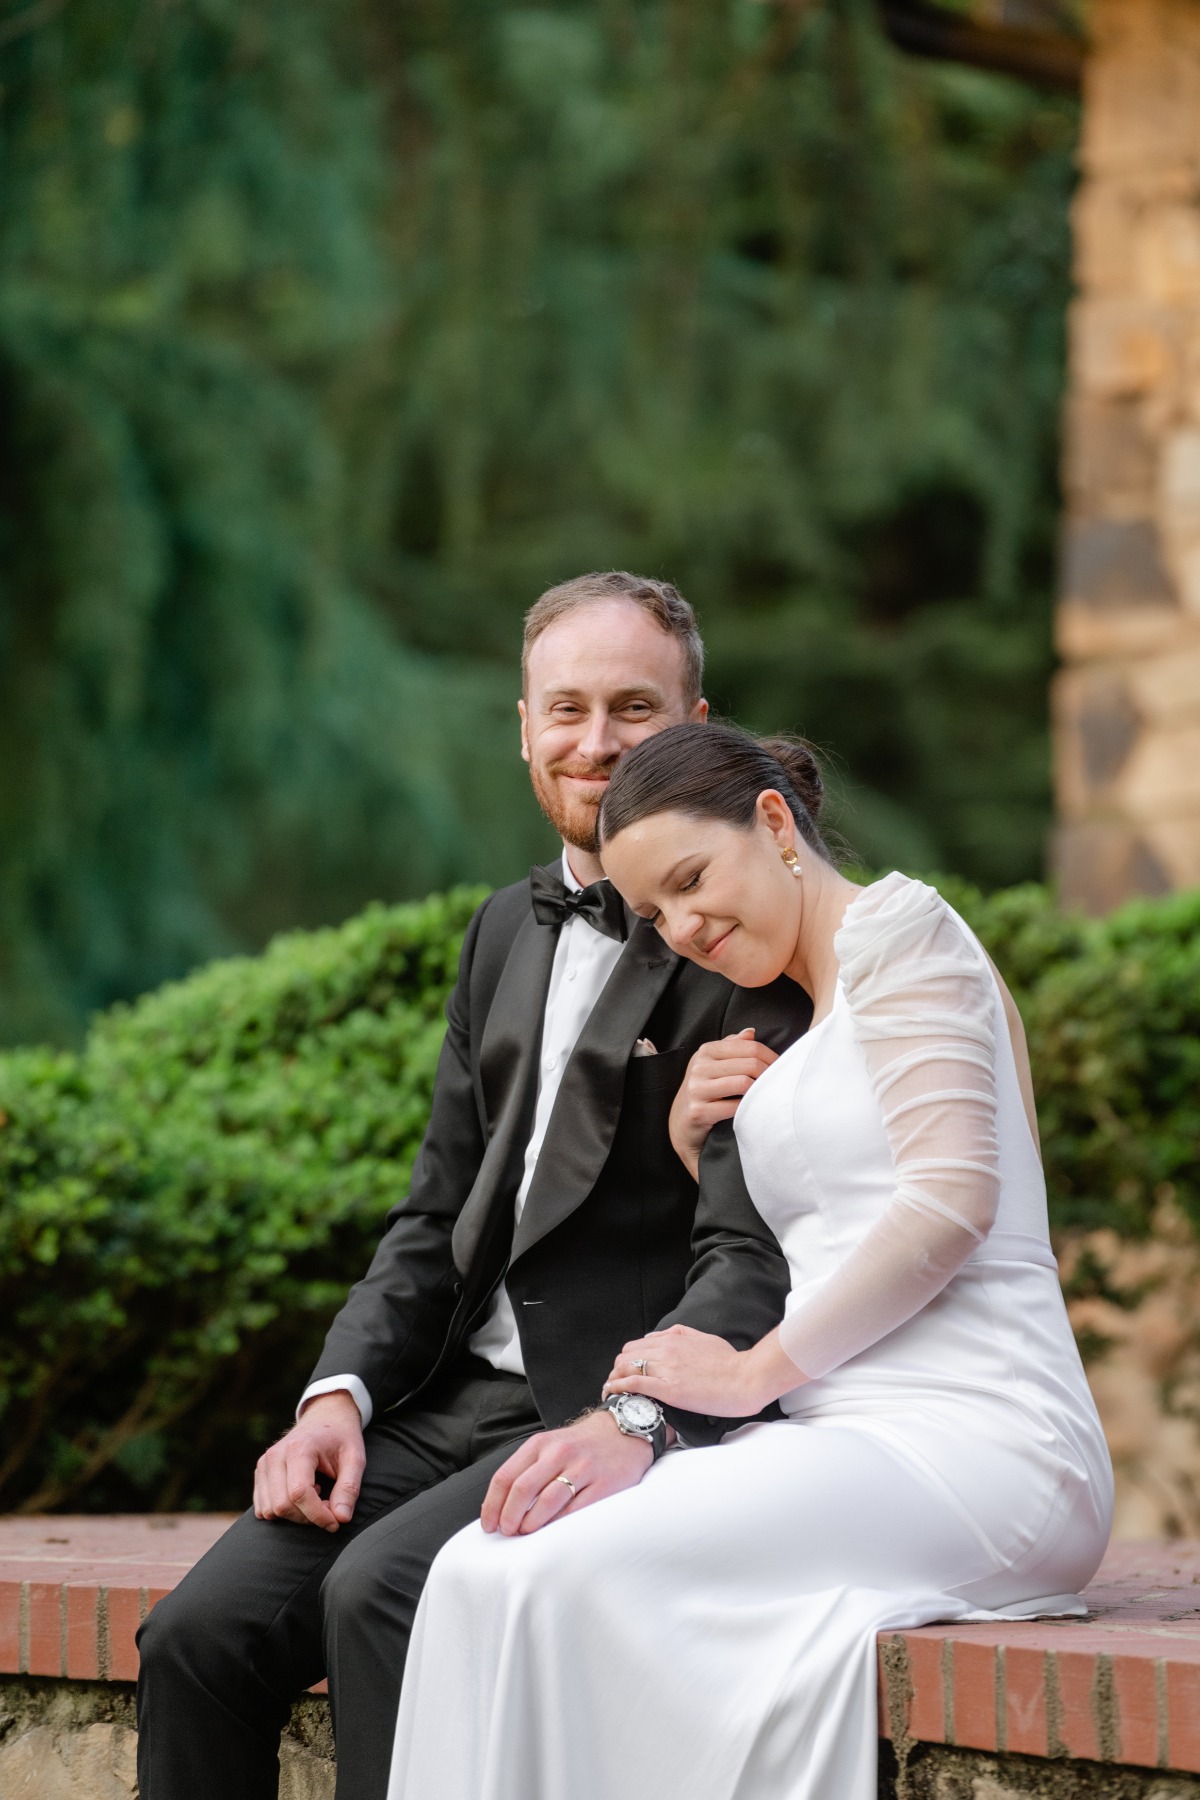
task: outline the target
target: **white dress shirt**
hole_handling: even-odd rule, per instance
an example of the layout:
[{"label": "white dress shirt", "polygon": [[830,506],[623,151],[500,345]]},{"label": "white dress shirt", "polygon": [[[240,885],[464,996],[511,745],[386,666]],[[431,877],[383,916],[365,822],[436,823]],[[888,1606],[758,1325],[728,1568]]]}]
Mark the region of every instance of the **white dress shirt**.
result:
[{"label": "white dress shirt", "polygon": [[[549,979],[538,1069],[538,1090],[532,1131],[525,1154],[523,1175],[515,1198],[514,1229],[521,1217],[567,1063],[592,1010],[615,967],[625,946],[593,928],[585,919],[572,916],[560,930]],[[524,1374],[517,1324],[504,1282],[495,1291],[487,1316],[468,1341],[468,1350],[501,1371]],[[371,1419],[372,1403],[364,1383],[357,1375],[345,1374],[316,1381],[305,1390],[296,1414],[316,1395],[339,1390],[349,1391],[358,1406],[364,1429]],[[582,891],[563,850],[562,876],[569,891]]]}]

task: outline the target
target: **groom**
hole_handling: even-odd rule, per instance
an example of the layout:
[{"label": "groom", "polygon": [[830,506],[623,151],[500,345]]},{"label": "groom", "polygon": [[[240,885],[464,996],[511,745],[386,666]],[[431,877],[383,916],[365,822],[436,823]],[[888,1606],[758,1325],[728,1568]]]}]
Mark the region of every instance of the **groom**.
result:
[{"label": "groom", "polygon": [[[764,1061],[807,1029],[811,1008],[791,982],[746,994],[670,952],[602,878],[595,835],[597,809],[618,758],[651,733],[708,712],[700,690],[702,647],[690,606],[670,585],[616,572],[582,577],[546,592],[526,617],[520,740],[538,801],[564,842],[562,859],[486,900],[467,930],[425,1137],[406,1200],[394,1209],[372,1264],[333,1323],[293,1428],[259,1460],[253,1505],[149,1617],[140,1634],[138,1775],[142,1800],[263,1800],[277,1793],[279,1737],[295,1695],[328,1674],[337,1737],[339,1796],[369,1800],[385,1795],[404,1654],[431,1559],[451,1535],[529,1477],[521,1446],[540,1432],[540,1469],[570,1468],[527,1499],[534,1524],[637,1483],[661,1447],[595,1406],[614,1355],[626,1340],[678,1320],[748,1346],[779,1321],[788,1284],[785,1260],[747,1197],[729,1126],[714,1131],[701,1156],[699,1189],[667,1136],[676,1092],[701,1138],[715,1107],[712,1049],[690,1063],[702,1046],[754,1025],[758,1042],[738,1054]],[[688,1443],[713,1442],[731,1423],[672,1413],[668,1429]]]}]

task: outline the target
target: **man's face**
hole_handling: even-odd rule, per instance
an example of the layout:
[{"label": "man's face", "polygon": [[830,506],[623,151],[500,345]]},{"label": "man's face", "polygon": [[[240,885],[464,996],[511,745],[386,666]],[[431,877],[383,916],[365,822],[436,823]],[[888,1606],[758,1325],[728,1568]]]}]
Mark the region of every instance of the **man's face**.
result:
[{"label": "man's face", "polygon": [[684,696],[682,646],[634,602],[615,600],[581,606],[547,628],[536,640],[528,657],[527,692],[520,704],[523,758],[528,762],[535,794],[546,816],[566,842],[587,853],[595,854],[597,814],[612,772],[621,757],[647,737],[675,723],[706,717],[707,703],[701,700],[689,708]]}]

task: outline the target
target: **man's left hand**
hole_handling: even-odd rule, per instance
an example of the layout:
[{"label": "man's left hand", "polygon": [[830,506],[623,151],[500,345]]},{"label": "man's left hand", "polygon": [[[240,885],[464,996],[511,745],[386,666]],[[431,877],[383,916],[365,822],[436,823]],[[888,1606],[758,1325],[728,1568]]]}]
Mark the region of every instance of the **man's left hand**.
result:
[{"label": "man's left hand", "polygon": [[529,1534],[567,1512],[577,1511],[639,1482],[653,1459],[652,1447],[645,1439],[621,1433],[611,1413],[603,1408],[570,1425],[538,1434],[525,1442],[494,1475],[482,1505],[481,1522],[485,1531],[508,1535]]}]

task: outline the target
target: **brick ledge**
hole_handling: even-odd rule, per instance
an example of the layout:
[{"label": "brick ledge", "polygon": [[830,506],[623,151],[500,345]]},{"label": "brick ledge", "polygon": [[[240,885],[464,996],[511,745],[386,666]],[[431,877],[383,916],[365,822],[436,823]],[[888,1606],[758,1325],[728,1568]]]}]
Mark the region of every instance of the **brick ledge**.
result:
[{"label": "brick ledge", "polygon": [[[914,1742],[1054,1759],[1075,1758],[1200,1774],[1200,1542],[1113,1545],[1087,1595],[1092,1611],[1088,1620],[936,1626],[885,1635],[880,1644],[880,1730],[902,1756]],[[137,1678],[136,1629],[149,1610],[228,1527],[230,1515],[0,1518],[0,1673],[121,1682]]]}]

